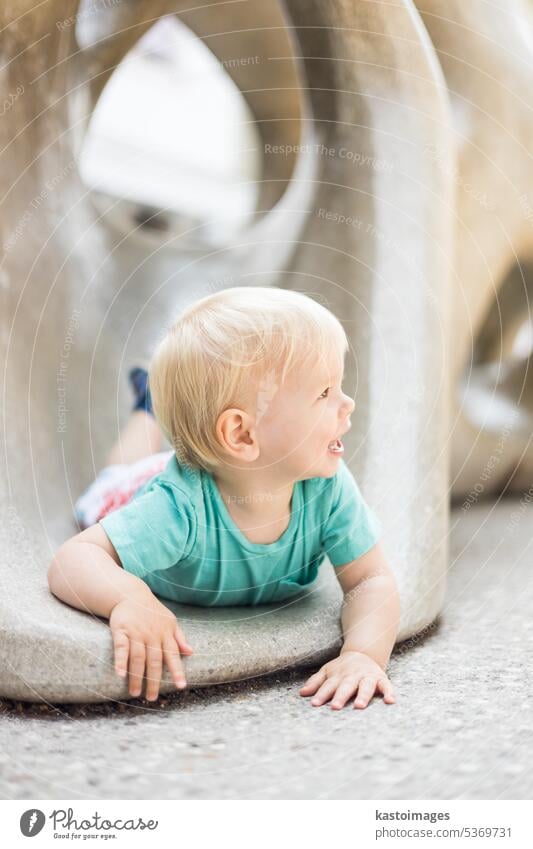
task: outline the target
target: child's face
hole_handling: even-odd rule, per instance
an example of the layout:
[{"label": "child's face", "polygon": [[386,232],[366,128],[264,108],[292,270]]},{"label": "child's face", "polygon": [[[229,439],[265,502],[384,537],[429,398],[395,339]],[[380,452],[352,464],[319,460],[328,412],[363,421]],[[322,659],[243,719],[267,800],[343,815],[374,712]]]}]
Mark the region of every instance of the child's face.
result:
[{"label": "child's face", "polygon": [[257,410],[256,429],[260,447],[259,465],[263,468],[278,466],[284,478],[288,475],[295,480],[316,477],[330,477],[337,472],[342,452],[336,454],[327,447],[335,438],[340,438],[351,427],[350,416],[355,406],[354,400],[343,392],[341,386],[344,372],[343,355],[333,353],[328,361],[319,363],[315,366],[294,370],[282,387],[276,387],[275,381],[264,381],[262,394],[260,389]]}]

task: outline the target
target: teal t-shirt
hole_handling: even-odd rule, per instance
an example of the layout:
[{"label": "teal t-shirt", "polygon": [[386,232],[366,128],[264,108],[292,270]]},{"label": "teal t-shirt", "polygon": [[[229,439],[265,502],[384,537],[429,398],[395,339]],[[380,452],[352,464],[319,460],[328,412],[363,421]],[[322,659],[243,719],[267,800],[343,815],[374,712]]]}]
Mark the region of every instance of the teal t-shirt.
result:
[{"label": "teal t-shirt", "polygon": [[381,523],[365,502],[354,478],[342,458],[336,475],[329,478],[313,478],[296,482],[293,491],[290,523],[280,538],[269,544],[254,543],[248,540],[232,519],[213,476],[203,470],[195,471],[178,463],[174,454],[163,471],[145,483],[135,494],[129,503],[103,517],[100,522],[116,550],[124,569],[142,579],[157,596],[183,603],[208,606],[252,605],[289,599],[307,590],[317,578],[318,569],[327,554],[333,566],[341,566],[359,557],[376,544],[381,535]]}]

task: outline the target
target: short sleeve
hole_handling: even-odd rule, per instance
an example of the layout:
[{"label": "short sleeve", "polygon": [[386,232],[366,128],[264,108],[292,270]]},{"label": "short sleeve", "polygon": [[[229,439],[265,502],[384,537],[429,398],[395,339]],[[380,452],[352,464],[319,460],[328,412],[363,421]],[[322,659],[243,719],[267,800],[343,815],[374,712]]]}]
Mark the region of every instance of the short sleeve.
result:
[{"label": "short sleeve", "polygon": [[366,503],[352,474],[342,460],[339,469],[333,480],[330,512],[323,526],[321,543],[333,566],[341,566],[361,556],[371,549],[379,540],[382,534],[382,526],[380,521]]},{"label": "short sleeve", "polygon": [[188,496],[174,487],[159,485],[133,499],[126,505],[104,516],[99,522],[114,546],[124,569],[140,578],[145,578],[152,573],[169,568],[188,555],[194,543],[196,528],[195,515]]}]

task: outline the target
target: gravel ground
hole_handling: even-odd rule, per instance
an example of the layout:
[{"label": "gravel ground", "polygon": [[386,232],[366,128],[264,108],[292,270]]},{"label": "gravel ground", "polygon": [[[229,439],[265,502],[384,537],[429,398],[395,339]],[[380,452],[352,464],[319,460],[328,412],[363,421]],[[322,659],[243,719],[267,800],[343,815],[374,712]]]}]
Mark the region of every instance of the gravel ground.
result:
[{"label": "gravel ground", "polygon": [[353,710],[351,701],[342,711],[313,706],[297,692],[312,670],[294,671],[162,697],[156,705],[142,700],[86,706],[49,706],[0,701],[0,796],[5,799],[214,799],[293,799],[312,798],[357,799],[530,799],[533,791],[530,765],[533,727],[530,649],[533,635],[530,530],[533,510],[530,504],[513,497],[499,504],[485,503],[452,513],[451,558],[447,602],[441,617],[425,633],[396,647],[388,672],[396,687],[397,704],[387,706],[377,697],[365,711]]}]

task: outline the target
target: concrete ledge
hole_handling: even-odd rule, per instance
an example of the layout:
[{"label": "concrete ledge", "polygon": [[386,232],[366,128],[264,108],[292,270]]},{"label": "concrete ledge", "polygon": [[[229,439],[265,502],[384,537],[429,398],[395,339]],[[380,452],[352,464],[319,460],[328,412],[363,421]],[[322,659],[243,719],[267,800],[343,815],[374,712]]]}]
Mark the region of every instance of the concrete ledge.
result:
[{"label": "concrete ledge", "polygon": [[[184,658],[187,681],[192,687],[245,679],[282,669],[321,664],[336,654],[342,645],[339,612],[342,593],[329,562],[325,561],[320,570],[315,590],[283,604],[249,607],[206,608],[169,603],[195,651],[194,655]],[[60,703],[79,702],[95,702],[130,699],[126,679],[119,678],[114,671],[111,631],[106,621],[74,609],[56,599],[49,591],[45,580],[38,583],[37,591],[27,595],[24,613],[3,603],[0,609],[0,696],[27,701]],[[161,694],[177,691],[165,667],[160,689]],[[34,610],[40,615],[33,617],[30,610]],[[2,594],[4,600],[10,596]]]}]

